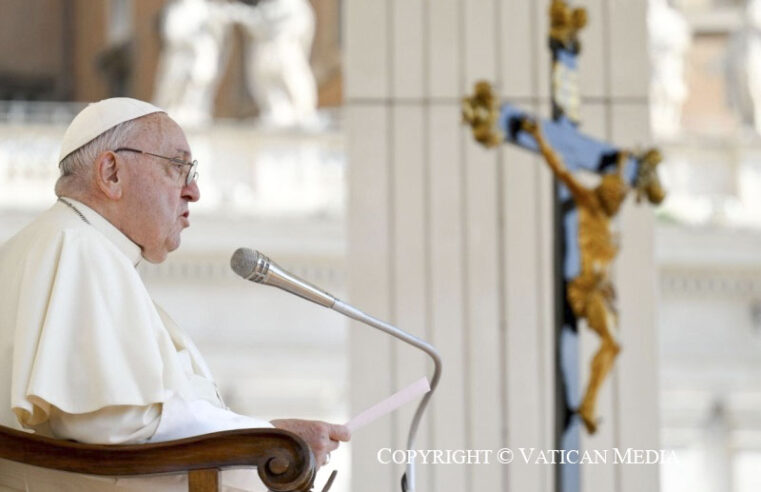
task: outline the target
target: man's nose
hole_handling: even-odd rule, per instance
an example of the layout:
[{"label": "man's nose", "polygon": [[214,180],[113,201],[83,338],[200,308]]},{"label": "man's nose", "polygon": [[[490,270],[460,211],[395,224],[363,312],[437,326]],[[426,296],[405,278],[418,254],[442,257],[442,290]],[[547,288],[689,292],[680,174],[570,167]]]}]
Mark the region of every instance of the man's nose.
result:
[{"label": "man's nose", "polygon": [[182,197],[186,199],[191,202],[197,202],[200,198],[200,190],[196,179],[189,185],[184,186],[182,190]]}]

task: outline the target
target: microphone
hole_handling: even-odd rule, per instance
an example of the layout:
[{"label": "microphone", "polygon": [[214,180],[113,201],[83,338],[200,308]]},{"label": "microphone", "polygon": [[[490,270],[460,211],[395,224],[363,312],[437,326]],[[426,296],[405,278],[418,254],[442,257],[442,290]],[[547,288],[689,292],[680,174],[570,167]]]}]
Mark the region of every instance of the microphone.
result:
[{"label": "microphone", "polygon": [[336,298],[302,279],[285,271],[278,265],[260,252],[246,248],[238,248],[231,257],[231,267],[234,272],[245,279],[258,283],[274,286],[325,307],[333,308],[336,302]]},{"label": "microphone", "polygon": [[[414,449],[414,439],[422,416],[430,399],[440,380],[442,367],[441,356],[435,348],[423,340],[369,315],[296,276],[287,272],[260,252],[247,248],[238,248],[231,257],[231,267],[234,272],[246,280],[274,286],[303,298],[334,310],[348,317],[385,332],[427,353],[434,362],[434,371],[430,384],[430,391],[423,396],[414,415],[408,436],[407,449]],[[402,478],[402,492],[415,492],[415,475],[414,460],[409,461],[406,472]]]}]

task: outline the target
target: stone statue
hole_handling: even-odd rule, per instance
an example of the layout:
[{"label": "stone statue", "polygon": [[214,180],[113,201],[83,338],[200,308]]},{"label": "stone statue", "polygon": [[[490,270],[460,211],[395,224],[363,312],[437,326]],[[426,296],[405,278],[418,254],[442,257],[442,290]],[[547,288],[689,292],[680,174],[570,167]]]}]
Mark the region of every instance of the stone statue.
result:
[{"label": "stone statue", "polygon": [[162,40],[164,44],[159,63],[154,101],[157,105],[167,110],[178,123],[184,126],[200,126],[210,122],[213,114],[213,105],[218,84],[222,74],[225,39],[230,26],[230,19],[220,2],[205,0],[172,0],[165,9],[161,27]]},{"label": "stone statue", "polygon": [[315,15],[308,0],[262,0],[253,5],[238,3],[235,18],[247,33],[246,60],[247,81],[250,92],[259,108],[261,123],[266,126],[308,126],[316,124],[317,86],[309,61],[315,26]]},{"label": "stone statue", "polygon": [[726,73],[726,91],[728,103],[739,116],[743,126],[754,129],[757,133],[761,133],[761,0],[748,0],[744,21],[744,25],[741,30],[731,36],[727,50]]},{"label": "stone statue", "polygon": [[679,11],[669,5],[667,0],[650,0],[647,20],[650,40],[651,79],[650,83],[651,111],[651,125],[655,136],[662,137],[674,137],[680,132],[682,107],[688,95],[688,88],[684,79],[684,61],[685,55],[691,44],[691,33],[687,22]]}]

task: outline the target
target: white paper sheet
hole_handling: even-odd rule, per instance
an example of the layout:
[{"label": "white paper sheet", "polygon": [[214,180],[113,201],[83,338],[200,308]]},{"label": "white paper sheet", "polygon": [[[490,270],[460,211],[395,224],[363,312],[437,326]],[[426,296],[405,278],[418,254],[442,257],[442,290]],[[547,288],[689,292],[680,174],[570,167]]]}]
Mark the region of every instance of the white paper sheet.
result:
[{"label": "white paper sheet", "polygon": [[362,427],[393,411],[407,403],[421,396],[430,391],[430,384],[425,376],[419,380],[369,408],[358,414],[345,424],[352,432]]}]

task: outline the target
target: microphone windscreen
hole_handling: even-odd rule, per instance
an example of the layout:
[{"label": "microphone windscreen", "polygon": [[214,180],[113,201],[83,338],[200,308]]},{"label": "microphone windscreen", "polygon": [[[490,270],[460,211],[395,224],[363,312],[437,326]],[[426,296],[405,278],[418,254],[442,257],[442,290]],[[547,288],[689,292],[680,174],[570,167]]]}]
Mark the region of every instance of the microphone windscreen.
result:
[{"label": "microphone windscreen", "polygon": [[254,272],[258,258],[257,252],[249,248],[240,248],[235,251],[230,260],[230,264],[233,271],[242,277],[248,279]]}]

